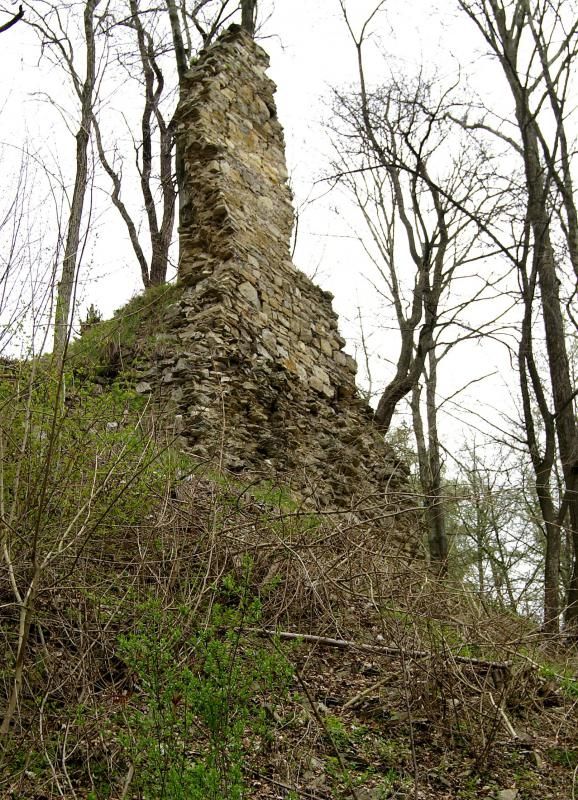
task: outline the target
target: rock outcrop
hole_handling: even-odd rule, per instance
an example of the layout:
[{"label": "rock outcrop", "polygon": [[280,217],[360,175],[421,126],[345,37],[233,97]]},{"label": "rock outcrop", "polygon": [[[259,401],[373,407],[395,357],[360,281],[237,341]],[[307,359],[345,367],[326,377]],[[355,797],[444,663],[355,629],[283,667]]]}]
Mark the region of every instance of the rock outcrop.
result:
[{"label": "rock outcrop", "polygon": [[[243,31],[234,25],[203,53],[185,78],[178,114],[178,136],[186,174],[181,217],[179,281],[182,288],[166,316],[167,330],[162,336],[165,356],[141,375],[140,390],[164,393],[178,416],[184,448],[197,457],[215,460],[232,471],[265,476],[284,484],[317,507],[337,509],[366,508],[368,514],[379,517],[379,509],[405,506],[403,469],[372,423],[372,411],[355,387],[356,362],[344,351],[330,297],[293,266],[289,252],[293,213],[285,163],[283,134],[274,103],[275,86],[266,74],[268,55]],[[412,550],[416,540],[405,533],[403,547]]]}]

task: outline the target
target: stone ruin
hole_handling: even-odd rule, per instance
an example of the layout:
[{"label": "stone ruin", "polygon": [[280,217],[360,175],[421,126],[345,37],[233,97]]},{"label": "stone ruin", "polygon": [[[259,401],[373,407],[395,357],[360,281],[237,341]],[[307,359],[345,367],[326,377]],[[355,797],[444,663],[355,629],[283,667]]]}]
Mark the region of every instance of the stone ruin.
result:
[{"label": "stone ruin", "polygon": [[[373,412],[355,388],[356,361],[344,351],[329,293],[323,291],[291,263],[290,240],[294,218],[284,154],[284,140],[274,101],[275,84],[267,77],[268,55],[241,29],[234,25],[203,53],[185,78],[177,114],[179,142],[186,174],[182,196],[178,300],[169,308],[165,321],[172,340],[166,354],[141,374],[138,390],[166,396],[179,421],[183,448],[198,459],[215,461],[232,472],[278,482],[313,507],[338,510],[370,509],[367,513],[378,519],[377,509],[407,507],[404,469],[372,423]],[[414,550],[416,536],[405,533],[402,548]]]}]

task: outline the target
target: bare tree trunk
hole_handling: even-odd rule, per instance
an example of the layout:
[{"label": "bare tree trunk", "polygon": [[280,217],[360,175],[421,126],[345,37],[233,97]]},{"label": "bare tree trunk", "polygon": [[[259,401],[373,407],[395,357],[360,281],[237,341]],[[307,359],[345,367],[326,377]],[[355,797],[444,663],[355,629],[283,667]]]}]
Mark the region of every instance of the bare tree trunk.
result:
[{"label": "bare tree trunk", "polygon": [[546,541],[544,571],[544,631],[555,636],[559,631],[560,601],[560,572],[561,542],[560,527],[557,521],[548,483],[539,472],[536,478],[536,491],[546,532]]},{"label": "bare tree trunk", "polygon": [[[188,61],[180,21],[178,8],[175,0],[165,0],[170,22],[179,82],[179,92],[182,91],[184,77],[188,68]],[[180,230],[187,225],[187,217],[190,212],[190,199],[187,194],[186,189],[184,162],[184,157],[182,149],[182,137],[177,135],[175,145],[175,170],[178,198],[178,223]]]},{"label": "bare tree trunk", "polygon": [[[172,149],[173,139],[171,127],[166,124],[159,106],[164,88],[164,78],[157,61],[151,39],[144,30],[139,13],[138,0],[129,0],[133,24],[136,30],[140,60],[143,72],[145,89],[145,102],[141,119],[142,145],[142,160],[140,170],[140,182],[148,224],[151,243],[151,259],[148,280],[149,285],[160,285],[166,281],[169,251],[174,223],[175,195],[172,179]],[[160,226],[158,221],[156,205],[151,184],[153,157],[152,124],[154,119],[157,123],[160,139],[160,179],[162,195],[162,217]]]},{"label": "bare tree trunk", "polygon": [[[556,519],[556,512],[551,490],[551,483],[556,451],[556,435],[554,419],[549,409],[546,396],[534,358],[532,339],[534,299],[537,276],[537,259],[535,253],[531,275],[527,274],[526,258],[518,265],[524,305],[524,315],[518,355],[518,364],[525,432],[535,476],[535,489],[543,521],[546,541],[544,571],[544,599],[543,608],[544,630],[550,634],[558,634],[560,609],[559,589],[561,544],[560,527]],[[545,439],[543,454],[540,450],[534,417],[535,404],[539,411]],[[535,400],[533,404],[530,384]]]},{"label": "bare tree trunk", "polygon": [[437,357],[433,341],[428,351],[429,369],[426,384],[426,403],[428,427],[428,445],[429,481],[427,498],[429,515],[430,538],[429,543],[430,557],[439,575],[447,575],[448,545],[444,508],[442,481],[442,467],[437,422]]},{"label": "bare tree trunk", "polygon": [[256,18],[257,0],[241,0],[242,22],[242,27],[253,37],[255,34]]},{"label": "bare tree trunk", "polygon": [[573,468],[577,458],[577,432],[572,400],[573,393],[570,372],[555,256],[550,233],[551,219],[548,204],[548,191],[544,178],[544,170],[540,159],[539,138],[536,119],[531,110],[527,90],[521,85],[514,67],[517,62],[517,48],[507,39],[507,31],[500,29],[504,45],[504,69],[516,103],[516,120],[522,136],[528,201],[528,220],[532,230],[540,291],[551,385],[554,405],[558,446],[566,487],[571,493],[568,503],[571,532],[575,553],[575,563],[570,587],[566,617],[570,625],[578,624],[578,585],[576,581],[576,560],[578,556],[578,498],[572,490],[574,479]]},{"label": "bare tree trunk", "polygon": [[429,519],[427,513],[427,486],[429,482],[429,467],[426,440],[421,408],[421,392],[422,388],[420,383],[416,383],[412,390],[410,404],[412,415],[412,424],[414,436],[416,444],[419,481],[424,505],[424,512],[428,526],[428,545],[431,538],[431,532],[429,526]]},{"label": "bare tree trunk", "polygon": [[[578,212],[575,201],[572,174],[571,153],[566,130],[565,118],[566,86],[563,93],[559,92],[556,78],[552,73],[552,66],[548,52],[548,45],[543,28],[537,25],[532,13],[528,13],[528,21],[539,57],[542,74],[556,126],[556,137],[559,144],[559,154],[547,145],[544,137],[540,134],[540,142],[544,159],[549,169],[549,175],[555,182],[561,197],[566,217],[565,234],[570,260],[578,282]],[[571,36],[568,36],[564,44],[567,58],[572,60],[575,54],[571,46]],[[541,133],[538,127],[537,134]]]},{"label": "bare tree trunk", "polygon": [[[150,8],[139,0],[128,0],[130,16],[122,15],[116,26],[136,33],[137,54],[140,66],[139,83],[143,88],[143,107],[140,122],[140,137],[135,144],[136,163],[147,225],[147,247],[143,243],[138,227],[138,219],[133,218],[121,196],[122,172],[107,155],[98,122],[94,121],[99,158],[113,185],[111,199],[124,221],[139,266],[144,287],[163,284],[166,280],[176,212],[177,192],[179,197],[179,223],[182,228],[191,207],[187,197],[181,139],[175,138],[176,116],[167,122],[163,109],[168,97],[165,91],[166,84],[162,66],[167,49],[165,27],[168,20],[172,42],[172,50],[180,91],[199,37],[204,47],[208,46],[232,13],[233,0],[195,0],[185,8],[175,0],[165,0],[164,7]],[[150,248],[150,256],[144,254]]]},{"label": "bare tree trunk", "polygon": [[574,476],[573,470],[577,455],[577,432],[572,400],[573,391],[570,375],[570,368],[566,345],[566,339],[554,252],[550,236],[550,218],[539,155],[537,138],[532,131],[533,125],[524,106],[520,102],[517,110],[518,122],[525,138],[525,160],[527,184],[529,199],[529,217],[536,250],[538,282],[540,288],[544,325],[559,451],[566,488],[569,494],[568,505],[571,533],[575,554],[575,563],[568,598],[567,620],[570,625],[578,623],[578,585],[576,581],[576,560],[578,556],[578,498],[573,490]]},{"label": "bare tree trunk", "polygon": [[81,110],[80,126],[76,136],[76,172],[61,277],[57,291],[54,336],[54,351],[60,356],[64,352],[69,335],[69,322],[73,293],[76,281],[80,242],[80,233],[84,203],[88,182],[88,152],[93,114],[94,96],[96,77],[96,54],[94,24],[94,14],[100,0],[86,0],[84,11],[84,29],[86,52],[86,70],[84,82],[80,88]]},{"label": "bare tree trunk", "polygon": [[436,399],[437,379],[435,357],[430,349],[429,370],[423,374],[426,390],[427,444],[422,417],[420,398],[421,394],[419,384],[412,389],[411,403],[412,417],[417,449],[420,484],[424,499],[424,509],[428,532],[428,545],[431,570],[439,576],[447,575],[448,546],[442,490],[440,449],[437,428],[437,406]]},{"label": "bare tree trunk", "polygon": [[[558,267],[552,242],[551,187],[557,186],[562,197],[567,217],[566,233],[572,265],[576,270],[576,216],[574,204],[567,194],[572,188],[567,148],[556,87],[552,81],[551,72],[557,68],[559,76],[572,67],[576,49],[569,48],[577,26],[572,26],[561,46],[556,42],[556,52],[548,59],[545,48],[554,34],[540,35],[535,22],[542,28],[549,13],[556,15],[556,7],[549,4],[539,6],[520,0],[507,6],[503,0],[482,0],[478,3],[459,0],[459,4],[478,28],[497,57],[507,80],[514,100],[516,121],[521,138],[527,196],[527,223],[532,235],[533,256],[540,296],[559,457],[565,482],[565,497],[564,508],[568,509],[570,532],[574,550],[574,561],[568,596],[566,619],[569,627],[578,628],[578,496],[575,485],[576,469],[578,462],[578,433],[574,411],[575,392],[572,385],[560,291]],[[536,87],[544,88],[541,98],[548,98],[554,114],[556,142],[562,153],[562,168],[560,176],[556,174],[556,165],[546,144],[545,135],[531,102]],[[536,80],[520,63],[520,49],[525,27],[531,27],[536,48],[535,53],[543,71]],[[549,586],[549,603],[553,601],[553,587]],[[546,502],[546,515],[551,520],[551,510]],[[553,576],[554,566],[549,564],[550,580]],[[557,548],[553,541],[554,556]],[[540,152],[545,154],[544,163]]]},{"label": "bare tree trunk", "polygon": [[578,511],[575,509],[578,504],[575,496],[577,491],[573,489],[574,499],[570,506],[570,517],[571,529],[570,534],[574,553],[572,569],[568,589],[567,600],[566,621],[575,636],[578,631]]},{"label": "bare tree trunk", "polygon": [[113,184],[113,190],[111,196],[112,203],[118,210],[127,228],[132,247],[140,267],[142,281],[146,290],[150,285],[150,274],[149,265],[139,239],[137,228],[124,203],[121,198],[121,179],[108,160],[103,146],[99,123],[97,119],[93,117],[93,123],[97,147],[99,158],[104,169],[109,176]]}]

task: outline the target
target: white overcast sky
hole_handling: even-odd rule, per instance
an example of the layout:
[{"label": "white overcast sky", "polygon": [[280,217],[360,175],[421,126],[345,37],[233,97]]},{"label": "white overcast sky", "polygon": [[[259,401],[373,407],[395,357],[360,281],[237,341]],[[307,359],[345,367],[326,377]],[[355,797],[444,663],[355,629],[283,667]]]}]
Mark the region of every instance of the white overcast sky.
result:
[{"label": "white overcast sky", "polygon": [[[280,118],[285,126],[288,160],[298,206],[309,198],[316,200],[303,209],[295,260],[299,266],[335,295],[334,304],[352,352],[359,347],[357,308],[361,307],[374,357],[372,363],[373,390],[378,392],[392,371],[386,360],[397,357],[396,326],[369,283],[377,277],[355,235],[362,225],[353,226],[350,210],[338,193],[327,194],[323,176],[331,173],[329,166],[332,151],[324,123],[329,118],[331,87],[355,86],[357,75],[356,55],[337,0],[282,0],[267,26],[279,34],[262,42],[271,55],[271,74],[278,86],[277,96]],[[390,0],[370,27],[373,33],[365,52],[367,73],[371,82],[387,80],[390,70],[413,74],[424,64],[426,72],[454,81],[460,64],[473,86],[482,89],[491,80],[500,82],[500,73],[486,56],[474,26],[457,13],[454,0]],[[456,350],[441,369],[440,392],[445,397],[484,374],[495,373],[494,377],[477,384],[444,407],[444,432],[454,443],[487,430],[486,419],[498,420],[502,410],[512,413],[511,393],[515,393],[515,379],[503,348],[487,341],[483,346],[470,344]],[[348,14],[356,32],[375,5],[374,0],[349,0]],[[401,408],[397,418],[409,420],[407,409]],[[465,406],[474,413],[464,414]]]},{"label": "white overcast sky", "polygon": [[[367,280],[376,277],[361,247],[355,240],[349,220],[345,222],[340,194],[327,194],[322,178],[329,173],[331,149],[323,123],[329,116],[330,87],[355,84],[356,76],[355,53],[339,9],[338,0],[277,0],[259,40],[271,55],[271,75],[277,84],[279,116],[286,133],[288,164],[297,205],[302,208],[296,259],[297,265],[335,295],[335,308],[340,313],[342,330],[349,340],[349,350],[354,352],[358,332],[355,322],[358,305],[364,309],[373,349],[387,358],[395,356],[395,337]],[[494,80],[496,74],[489,59],[479,59],[481,43],[472,24],[457,15],[454,0],[390,0],[371,26],[374,33],[367,52],[370,79],[377,82],[392,69],[410,73],[423,64],[445,76],[457,74],[457,65],[473,70],[473,80]],[[27,139],[39,152],[73,156],[74,143],[62,120],[67,118],[66,104],[72,96],[62,89],[62,74],[39,57],[38,39],[21,23],[1,37],[0,136],[4,166],[13,152],[16,165],[19,146]],[[141,288],[139,275],[114,208],[104,214],[102,202],[96,197],[95,229],[99,235],[95,246],[87,253],[81,293],[83,308],[92,302],[108,316]],[[500,348],[489,345],[471,346],[448,364],[441,389],[452,394],[461,383],[497,369],[499,374],[462,399],[483,416],[496,416],[491,407],[509,405],[508,394],[512,376]],[[471,416],[468,423],[457,406],[447,406],[446,429],[460,438],[468,424],[470,433],[478,423]],[[352,23],[357,29],[377,0],[348,0]],[[376,359],[373,368],[377,389],[388,376],[387,361]],[[38,94],[44,91],[64,106],[63,115]],[[334,213],[335,206],[342,211],[341,218]]]}]

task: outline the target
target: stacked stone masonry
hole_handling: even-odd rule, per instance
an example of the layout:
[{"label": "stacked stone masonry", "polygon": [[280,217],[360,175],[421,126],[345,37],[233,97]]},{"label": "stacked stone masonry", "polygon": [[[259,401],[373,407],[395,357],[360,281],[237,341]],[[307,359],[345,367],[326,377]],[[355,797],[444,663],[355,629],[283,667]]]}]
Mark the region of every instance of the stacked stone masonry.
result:
[{"label": "stacked stone masonry", "polygon": [[[275,86],[267,76],[268,56],[244,31],[234,25],[203,53],[185,78],[178,113],[178,137],[185,170],[185,185],[182,198],[178,300],[167,310],[165,331],[159,332],[159,358],[141,374],[139,389],[167,398],[179,422],[183,446],[196,457],[216,460],[230,470],[279,481],[316,506],[337,509],[366,508],[406,506],[404,472],[372,422],[372,409],[359,397],[355,383],[356,363],[344,350],[330,296],[291,264],[290,239],[294,219],[285,160],[283,134],[274,103]],[[415,540],[404,531],[403,550],[414,550]]]}]

